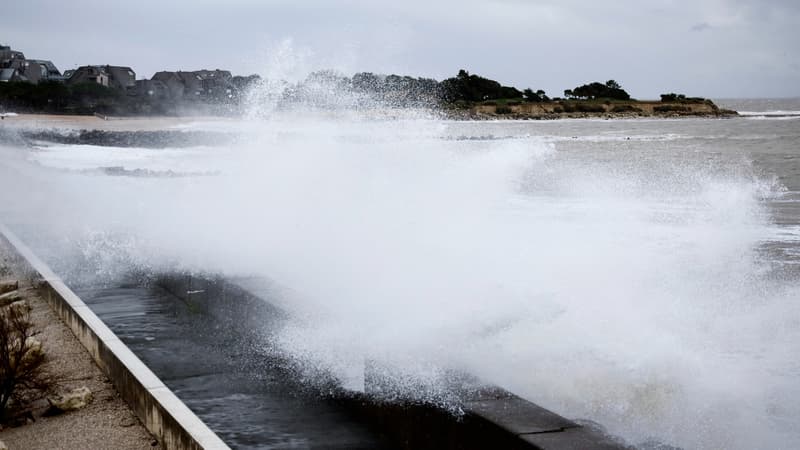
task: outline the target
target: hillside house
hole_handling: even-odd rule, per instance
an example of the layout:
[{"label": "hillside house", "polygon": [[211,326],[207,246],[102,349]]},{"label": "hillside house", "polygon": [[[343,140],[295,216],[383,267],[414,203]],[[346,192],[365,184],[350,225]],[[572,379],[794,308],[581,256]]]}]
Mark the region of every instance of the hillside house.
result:
[{"label": "hillside house", "polygon": [[35,84],[41,81],[63,81],[64,79],[56,67],[51,61],[43,60],[26,59],[22,52],[12,50],[9,46],[0,46],[0,81],[27,81]]},{"label": "hillside house", "polygon": [[10,46],[0,45],[0,67],[10,67],[10,63],[15,60],[25,60],[25,55],[21,52],[12,50]]},{"label": "hillside house", "polygon": [[181,71],[163,71],[155,73],[152,79],[159,81],[166,85],[169,92],[170,98],[178,100],[205,100],[209,98],[220,98],[230,96],[234,88],[232,82],[233,77],[229,71],[216,69],[216,70]]},{"label": "hillside house", "polygon": [[162,100],[170,99],[170,92],[168,86],[161,81],[153,79],[151,80],[136,80],[136,96],[145,97]]},{"label": "hillside house", "polygon": [[82,66],[72,71],[68,71],[69,75],[67,82],[68,84],[91,83],[96,83],[117,90],[126,92],[135,90],[136,86],[135,72],[130,67],[122,66],[100,65],[93,65],[91,66]]}]

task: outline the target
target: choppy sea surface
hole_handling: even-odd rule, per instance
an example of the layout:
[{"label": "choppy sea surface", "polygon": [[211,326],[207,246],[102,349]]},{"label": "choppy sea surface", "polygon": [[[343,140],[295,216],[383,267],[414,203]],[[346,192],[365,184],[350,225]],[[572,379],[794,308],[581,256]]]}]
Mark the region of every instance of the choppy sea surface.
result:
[{"label": "choppy sea surface", "polygon": [[[796,448],[800,440],[800,99],[717,101],[720,106],[742,111],[742,117],[726,119],[672,119],[520,121],[445,121],[425,113],[406,114],[394,120],[345,113],[277,114],[256,120],[188,122],[169,131],[200,130],[236,134],[231,144],[173,148],[107,147],[34,142],[27,146],[0,142],[0,216],[112,322],[116,315],[123,330],[156,367],[173,360],[151,329],[169,329],[169,318],[182,317],[150,291],[119,287],[130,273],[188,270],[266,277],[284,288],[276,302],[291,313],[292,322],[263,344],[308,370],[303,379],[310,384],[319,370],[342,379],[366,358],[382,363],[394,396],[444,403],[458,402],[446,393],[439,366],[469,371],[570,418],[591,420],[640,448],[664,444],[684,448]],[[224,395],[246,412],[202,402],[216,371],[198,372],[194,389],[190,377],[174,382],[191,406],[210,414],[213,428],[225,431],[229,417],[265,410],[263,392],[277,389],[263,367],[249,361],[239,372],[249,382],[226,382]],[[260,429],[252,423],[226,436],[243,447],[311,446],[315,439],[286,424]],[[209,358],[213,367],[244,351],[228,341]],[[368,446],[374,437],[356,425],[340,442]],[[280,396],[276,404],[295,412],[309,399]],[[180,361],[176,372],[192,372]]]}]

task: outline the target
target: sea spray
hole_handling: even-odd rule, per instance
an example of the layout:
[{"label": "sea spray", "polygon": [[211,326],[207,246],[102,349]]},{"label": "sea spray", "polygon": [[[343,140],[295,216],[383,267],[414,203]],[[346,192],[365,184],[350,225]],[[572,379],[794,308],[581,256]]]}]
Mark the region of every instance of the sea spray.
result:
[{"label": "sea spray", "polygon": [[135,267],[158,271],[180,268],[233,275],[261,275],[283,287],[278,303],[294,318],[270,344],[296,363],[307,382],[335,377],[346,383],[371,365],[380,377],[382,398],[430,401],[457,410],[458,400],[446,383],[452,373],[466,370],[571,417],[595,420],[634,443],[652,440],[693,448],[785,447],[796,439],[799,370],[791,356],[799,354],[797,278],[775,277],[760,245],[777,234],[764,201],[783,195],[782,185],[762,176],[747,157],[698,152],[679,139],[604,140],[539,137],[544,129],[573,124],[459,123],[410,117],[400,120],[332,111],[271,113],[268,120],[254,119],[240,124],[238,144],[223,148],[196,148],[181,165],[182,170],[213,169],[215,176],[171,178],[116,177],[63,170],[43,153],[4,148],[3,198],[9,219],[48,252],[64,276],[109,281]]}]

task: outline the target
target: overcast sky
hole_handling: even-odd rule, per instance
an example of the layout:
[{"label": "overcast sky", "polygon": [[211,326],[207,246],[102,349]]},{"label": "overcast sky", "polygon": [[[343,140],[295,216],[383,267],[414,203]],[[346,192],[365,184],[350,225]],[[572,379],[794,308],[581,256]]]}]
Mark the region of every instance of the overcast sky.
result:
[{"label": "overcast sky", "polygon": [[668,91],[715,98],[800,96],[800,0],[593,0],[398,0],[394,1],[244,0],[125,1],[91,0],[55,1],[34,0],[6,1],[0,7],[0,41],[24,52],[28,58],[52,59],[62,71],[86,64],[130,65],[140,78],[149,78],[158,70],[228,69],[237,74],[257,73],[268,76],[296,79],[315,69],[331,68],[349,75],[358,71],[404,74],[442,79],[455,75],[460,68],[521,88],[545,89],[552,96],[589,81],[615,79],[636,98],[653,98]]}]

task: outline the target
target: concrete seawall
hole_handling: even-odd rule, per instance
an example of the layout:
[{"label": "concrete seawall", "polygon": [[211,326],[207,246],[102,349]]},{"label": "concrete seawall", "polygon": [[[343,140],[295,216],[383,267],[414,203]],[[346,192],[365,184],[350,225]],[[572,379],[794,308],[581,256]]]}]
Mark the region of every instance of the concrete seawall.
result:
[{"label": "concrete seawall", "polygon": [[[342,390],[332,400],[381,433],[387,436],[402,449],[479,449],[492,448],[515,449],[533,449],[616,450],[628,448],[617,439],[598,429],[574,422],[499,387],[483,383],[467,374],[456,374],[459,386],[470,385],[462,397],[464,414],[461,418],[430,405],[418,403],[377,401],[369,395],[372,383],[368,364],[364,374],[364,392]],[[271,302],[276,292],[274,287],[257,278],[225,279],[187,274],[161,275],[158,284],[195,310],[212,317],[214,321],[230,329],[245,330],[263,329],[268,319],[286,315],[279,305]]]},{"label": "concrete seawall", "polygon": [[20,264],[32,279],[36,279],[42,296],[56,313],[67,325],[90,354],[99,367],[109,378],[120,394],[150,433],[154,435],[165,449],[229,449],[227,445],[212,431],[145,365],[89,308],[81,299],[8,228],[0,223],[0,237],[6,241],[15,252]]}]

